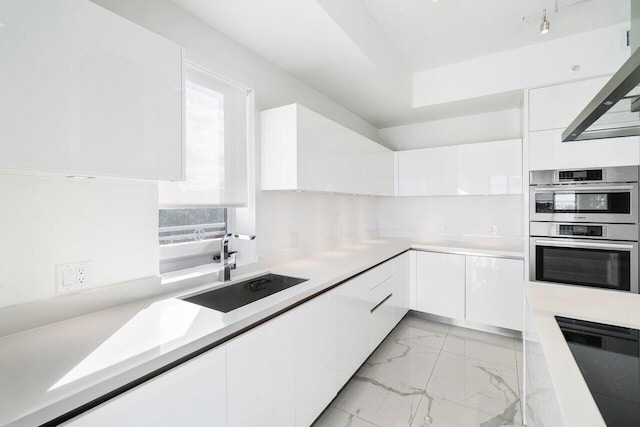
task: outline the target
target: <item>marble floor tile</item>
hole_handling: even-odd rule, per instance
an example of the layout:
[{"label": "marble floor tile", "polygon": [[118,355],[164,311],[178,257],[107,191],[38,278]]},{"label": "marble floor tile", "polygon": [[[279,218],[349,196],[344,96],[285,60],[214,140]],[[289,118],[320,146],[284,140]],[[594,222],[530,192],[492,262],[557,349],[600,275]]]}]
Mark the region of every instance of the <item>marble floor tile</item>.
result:
[{"label": "marble floor tile", "polygon": [[335,399],[333,404],[338,408],[379,426],[389,427],[409,426],[424,393],[423,389],[398,390],[381,383],[373,378],[362,377],[356,374]]},{"label": "marble floor tile", "polygon": [[343,426],[370,427],[420,426],[461,427],[481,427],[522,426],[522,411],[520,397],[522,390],[522,349],[520,340],[446,325],[412,316],[406,316],[351,379],[316,422],[315,427]]},{"label": "marble floor tile", "polygon": [[352,414],[346,412],[332,405],[330,405],[311,426],[314,427],[378,427]]},{"label": "marble floor tile", "polygon": [[512,421],[520,406],[519,387],[516,370],[443,351],[440,355],[426,389],[428,395],[439,397],[457,404],[486,412],[492,414],[500,415],[504,418]]},{"label": "marble floor tile", "polygon": [[390,338],[396,339],[410,345],[415,344],[433,348],[440,350],[444,344],[448,331],[449,333],[450,326],[422,319],[412,316],[408,316],[390,333]]},{"label": "marble floor tile", "polygon": [[469,330],[462,328],[454,327],[450,331],[442,348],[443,351],[456,354],[490,363],[499,365],[513,369],[517,369],[516,360],[516,353],[513,338],[500,336],[478,331]]},{"label": "marble floor tile", "polygon": [[398,338],[390,337],[370,357],[364,364],[357,374],[361,377],[375,380],[382,385],[404,392],[425,388],[437,360],[439,353],[437,349],[424,346],[411,344]]},{"label": "marble floor tile", "polygon": [[512,421],[497,414],[493,414],[460,405],[447,400],[432,396],[426,395],[423,398],[412,422],[411,427],[487,427],[510,426],[522,426]]}]

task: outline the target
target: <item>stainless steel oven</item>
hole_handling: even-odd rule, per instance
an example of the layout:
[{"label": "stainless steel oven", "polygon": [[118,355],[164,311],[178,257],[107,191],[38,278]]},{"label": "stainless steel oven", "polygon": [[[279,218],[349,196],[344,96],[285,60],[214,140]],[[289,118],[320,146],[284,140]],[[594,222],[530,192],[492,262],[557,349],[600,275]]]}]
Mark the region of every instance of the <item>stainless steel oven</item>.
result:
[{"label": "stainless steel oven", "polygon": [[537,281],[577,285],[638,293],[638,224],[604,224],[546,223],[531,223],[530,234],[530,280]]},{"label": "stainless steel oven", "polygon": [[555,221],[617,223],[638,224],[638,167],[634,166],[608,168],[560,170],[532,171],[530,177],[530,221]]}]

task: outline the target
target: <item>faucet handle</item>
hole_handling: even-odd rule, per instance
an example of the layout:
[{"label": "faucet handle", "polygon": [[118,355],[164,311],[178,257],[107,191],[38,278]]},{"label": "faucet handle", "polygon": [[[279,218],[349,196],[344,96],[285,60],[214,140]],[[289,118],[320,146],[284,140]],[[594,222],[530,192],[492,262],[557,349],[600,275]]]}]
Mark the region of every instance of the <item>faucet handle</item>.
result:
[{"label": "faucet handle", "polygon": [[229,234],[236,238],[242,240],[253,240],[257,237],[254,235],[243,234],[237,233],[231,233]]},{"label": "faucet handle", "polygon": [[230,251],[228,254],[228,264],[231,270],[232,270],[236,269],[237,255],[238,252],[236,251]]}]

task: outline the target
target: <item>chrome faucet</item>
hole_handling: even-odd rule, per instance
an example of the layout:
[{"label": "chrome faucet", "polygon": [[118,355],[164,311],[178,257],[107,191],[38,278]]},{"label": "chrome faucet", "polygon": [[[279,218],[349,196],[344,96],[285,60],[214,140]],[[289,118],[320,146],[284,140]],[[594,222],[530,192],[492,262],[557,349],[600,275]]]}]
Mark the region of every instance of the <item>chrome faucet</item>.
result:
[{"label": "chrome faucet", "polygon": [[243,240],[253,240],[257,237],[255,235],[251,235],[232,233],[227,233],[221,238],[220,257],[220,261],[221,269],[219,273],[219,281],[229,281],[231,278],[231,270],[236,268],[236,252],[229,253],[228,242],[231,237]]}]

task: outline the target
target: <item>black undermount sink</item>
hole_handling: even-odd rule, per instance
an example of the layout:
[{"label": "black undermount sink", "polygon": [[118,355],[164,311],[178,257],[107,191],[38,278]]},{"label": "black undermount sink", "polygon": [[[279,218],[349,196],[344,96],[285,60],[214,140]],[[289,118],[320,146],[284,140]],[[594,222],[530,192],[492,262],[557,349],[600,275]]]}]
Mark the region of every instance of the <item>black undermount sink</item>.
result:
[{"label": "black undermount sink", "polygon": [[203,293],[190,297],[183,300],[226,313],[233,310],[308,280],[274,274],[268,274],[257,277]]}]

